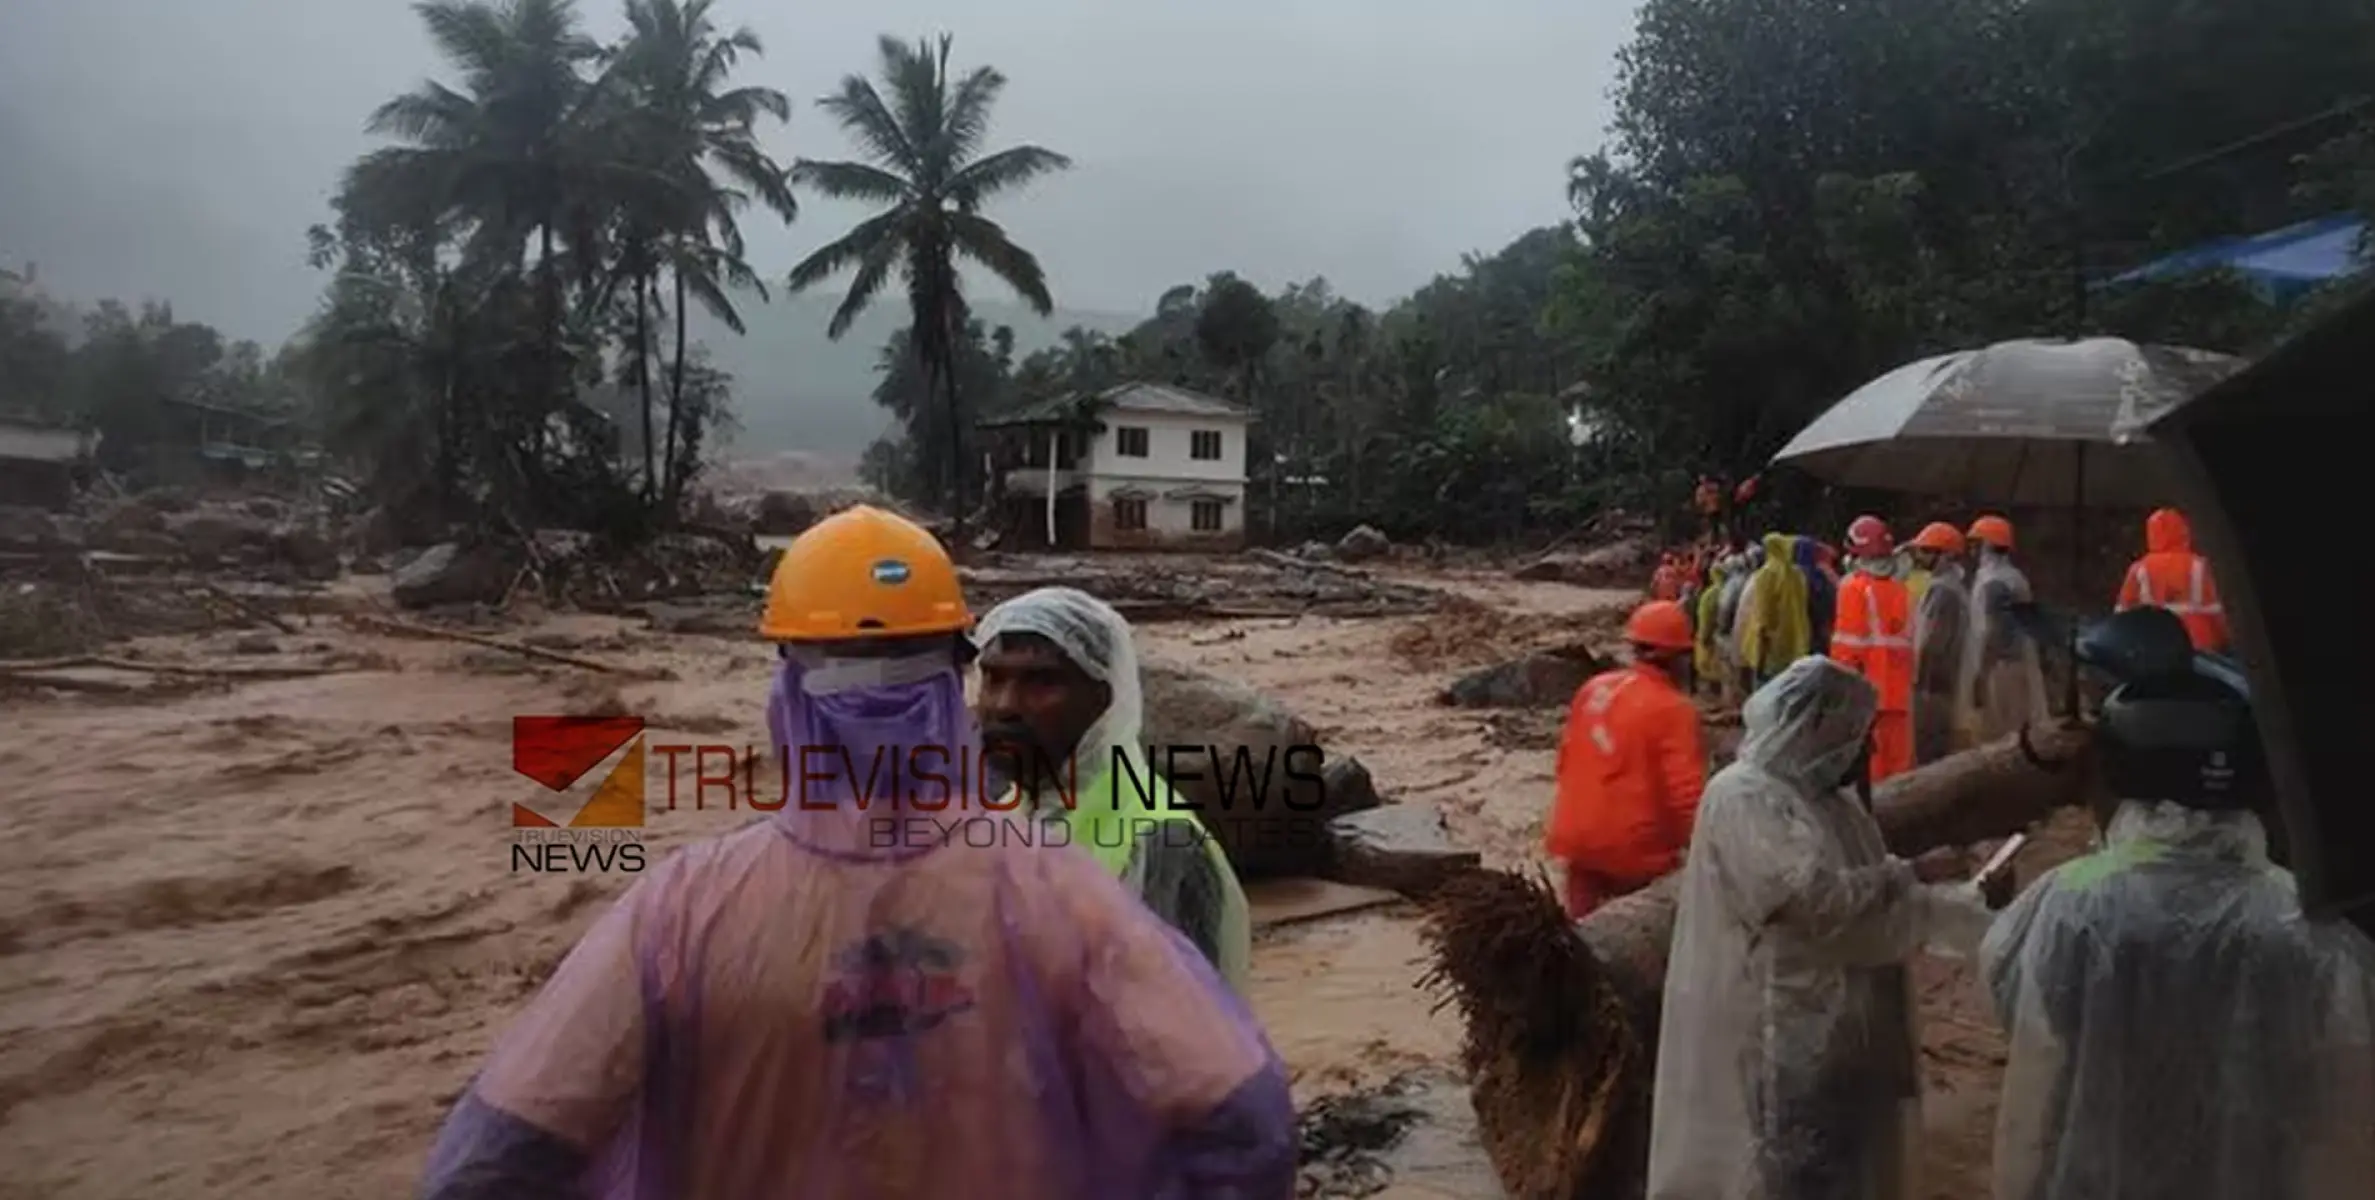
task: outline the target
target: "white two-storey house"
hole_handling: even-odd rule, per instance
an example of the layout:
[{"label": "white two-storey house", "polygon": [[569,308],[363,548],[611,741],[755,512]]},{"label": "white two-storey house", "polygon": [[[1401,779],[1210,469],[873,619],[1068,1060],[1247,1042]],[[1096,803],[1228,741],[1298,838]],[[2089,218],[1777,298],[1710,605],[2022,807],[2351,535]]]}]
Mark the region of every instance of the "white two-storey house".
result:
[{"label": "white two-storey house", "polygon": [[992,460],[1003,495],[1000,516],[1009,544],[1017,548],[1154,549],[1237,549],[1244,544],[1250,412],[1228,401],[1169,385],[1128,382],[1093,395],[1067,397],[981,423],[993,435]]}]

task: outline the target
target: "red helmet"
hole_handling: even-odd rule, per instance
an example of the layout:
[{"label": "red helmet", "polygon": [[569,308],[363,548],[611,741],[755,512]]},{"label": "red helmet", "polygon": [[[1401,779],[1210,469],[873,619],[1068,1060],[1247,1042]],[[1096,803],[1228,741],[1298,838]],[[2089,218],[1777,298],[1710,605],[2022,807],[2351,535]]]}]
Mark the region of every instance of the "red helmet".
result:
[{"label": "red helmet", "polygon": [[1856,557],[1867,558],[1885,557],[1894,551],[1892,536],[1883,520],[1873,514],[1857,517],[1848,527],[1846,539],[1849,552]]},{"label": "red helmet", "polygon": [[1643,604],[1634,610],[1625,624],[1626,641],[1633,645],[1661,651],[1687,651],[1695,648],[1690,620],[1680,605],[1670,601],[1658,600]]}]

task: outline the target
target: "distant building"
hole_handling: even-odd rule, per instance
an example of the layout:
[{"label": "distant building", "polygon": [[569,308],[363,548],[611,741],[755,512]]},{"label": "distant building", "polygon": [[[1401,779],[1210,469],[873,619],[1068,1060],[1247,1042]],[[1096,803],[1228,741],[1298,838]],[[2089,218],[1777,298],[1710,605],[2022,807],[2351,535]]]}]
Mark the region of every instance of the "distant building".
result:
[{"label": "distant building", "polygon": [[66,510],[74,497],[76,476],[87,468],[98,439],[96,434],[11,418],[0,418],[0,505],[37,507],[53,511]]},{"label": "distant building", "polygon": [[1244,545],[1249,411],[1228,401],[1173,386],[1133,381],[1092,395],[1069,395],[979,423],[989,433],[999,519],[1011,545],[1023,548],[1096,549],[1237,549]]}]

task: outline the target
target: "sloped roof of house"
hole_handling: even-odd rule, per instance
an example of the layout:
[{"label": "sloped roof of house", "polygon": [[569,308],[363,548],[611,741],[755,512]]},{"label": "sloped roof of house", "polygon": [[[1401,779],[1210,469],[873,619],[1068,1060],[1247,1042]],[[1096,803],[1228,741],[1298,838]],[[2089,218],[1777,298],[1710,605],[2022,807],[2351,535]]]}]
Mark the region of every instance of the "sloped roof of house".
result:
[{"label": "sloped roof of house", "polygon": [[1098,416],[1109,411],[1174,414],[1249,421],[1253,413],[1231,401],[1171,385],[1131,381],[1092,394],[1071,392],[977,421],[979,428],[1007,428],[1037,425],[1060,425],[1102,428]]}]

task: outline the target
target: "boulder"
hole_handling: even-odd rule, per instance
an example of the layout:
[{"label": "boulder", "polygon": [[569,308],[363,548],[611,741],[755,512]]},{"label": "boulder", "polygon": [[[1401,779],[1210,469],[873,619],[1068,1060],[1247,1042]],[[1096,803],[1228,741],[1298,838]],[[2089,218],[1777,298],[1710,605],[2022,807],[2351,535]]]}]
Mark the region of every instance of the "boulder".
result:
[{"label": "boulder", "polygon": [[399,605],[408,608],[424,608],[447,604],[498,603],[506,592],[517,569],[491,546],[466,547],[449,541],[431,547],[400,567],[394,576],[393,597]]},{"label": "boulder", "polygon": [[324,580],[336,578],[341,568],[340,556],[335,545],[319,531],[305,526],[284,526],[272,531],[272,548],[274,558],[295,568],[299,575],[307,579]]},{"label": "boulder", "polygon": [[256,518],[233,512],[199,510],[173,514],[166,518],[166,531],[179,542],[188,557],[201,561],[218,561],[238,558],[251,550],[270,547],[273,532],[271,526]]},{"label": "boulder", "polygon": [[288,515],[286,503],[271,497],[259,496],[248,498],[240,504],[240,510],[249,516],[268,521],[280,521]]},{"label": "boulder", "polygon": [[1431,804],[1392,804],[1334,818],[1326,826],[1331,855],[1326,877],[1345,883],[1413,894],[1425,894],[1453,874],[1481,865],[1481,854],[1452,844],[1443,815]]},{"label": "boulder", "polygon": [[760,498],[752,523],[752,530],[756,535],[787,537],[802,533],[817,520],[819,515],[812,500],[804,494],[788,492],[769,492]]},{"label": "boulder", "polygon": [[1588,588],[1637,589],[1645,587],[1657,562],[1658,552],[1654,543],[1645,538],[1625,538],[1579,555],[1551,555],[1519,567],[1513,574],[1520,580],[1543,582],[1561,582]]},{"label": "boulder", "polygon": [[1355,528],[1343,536],[1335,546],[1335,558],[1348,563],[1355,563],[1379,557],[1391,551],[1392,543],[1388,537],[1371,526],[1364,524]]},{"label": "boulder", "polygon": [[186,489],[170,486],[163,486],[143,491],[137,498],[137,502],[166,514],[187,512],[195,506],[195,501]]},{"label": "boulder", "polygon": [[146,496],[121,501],[111,506],[97,521],[94,527],[95,538],[103,548],[138,553],[123,543],[136,540],[153,546],[155,537],[166,534],[167,514]]},{"label": "boulder", "polygon": [[0,551],[24,553],[80,547],[80,541],[68,535],[78,532],[61,523],[58,518],[41,509],[22,506],[0,506]]},{"label": "boulder", "polygon": [[1151,662],[1142,667],[1145,696],[1144,742],[1153,749],[1154,763],[1161,770],[1167,758],[1178,764],[1169,781],[1182,803],[1192,803],[1243,879],[1319,874],[1329,861],[1325,821],[1374,801],[1374,788],[1360,786],[1367,773],[1356,764],[1336,769],[1343,790],[1331,789],[1314,729],[1275,700],[1236,682],[1176,665]]},{"label": "boulder", "polygon": [[1584,649],[1572,646],[1537,652],[1462,676],[1437,695],[1438,703],[1463,708],[1534,708],[1567,704],[1585,681],[1609,666]]}]

